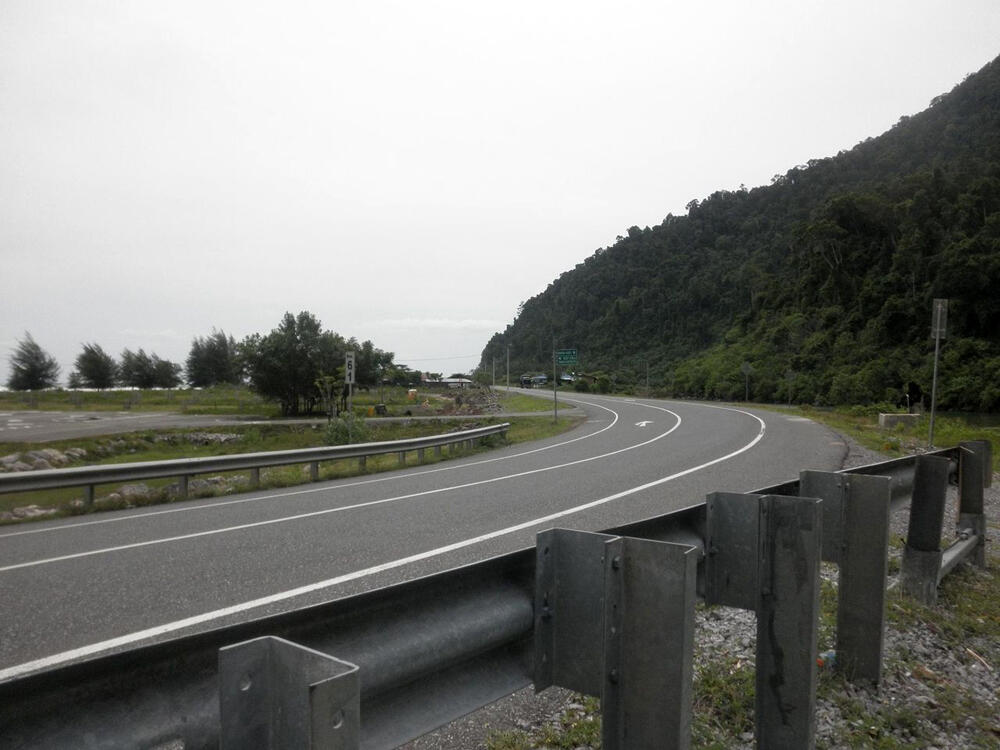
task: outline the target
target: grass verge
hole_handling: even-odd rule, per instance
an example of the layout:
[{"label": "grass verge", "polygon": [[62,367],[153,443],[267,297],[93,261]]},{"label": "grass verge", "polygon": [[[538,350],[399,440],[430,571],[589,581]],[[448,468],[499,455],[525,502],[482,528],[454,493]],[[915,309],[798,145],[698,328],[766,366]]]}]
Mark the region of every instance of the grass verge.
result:
[{"label": "grass verge", "polygon": [[[879,427],[877,407],[856,407],[849,409],[829,410],[810,407],[792,408],[766,406],[767,409],[806,416],[852,438],[862,445],[891,457],[907,455],[927,450],[929,433],[929,415],[923,415],[911,426],[902,425],[889,429]],[[992,445],[993,471],[1000,471],[1000,415],[964,414],[951,414],[936,415],[934,442],[938,448],[952,447],[964,441],[975,440],[988,440]]]}]

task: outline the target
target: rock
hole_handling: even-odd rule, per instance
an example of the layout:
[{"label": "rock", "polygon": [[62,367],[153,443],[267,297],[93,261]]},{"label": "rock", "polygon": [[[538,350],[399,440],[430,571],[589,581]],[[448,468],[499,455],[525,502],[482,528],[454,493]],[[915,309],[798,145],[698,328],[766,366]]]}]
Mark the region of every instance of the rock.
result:
[{"label": "rock", "polygon": [[11,521],[16,520],[14,516],[11,512],[3,511],[0,514],[0,521]]},{"label": "rock", "polygon": [[65,450],[65,455],[75,460],[81,459],[87,457],[87,452],[85,449],[77,447],[73,447]]},{"label": "rock", "polygon": [[54,466],[62,466],[69,462],[68,458],[60,451],[55,449],[48,448],[39,451],[44,459]]},{"label": "rock", "polygon": [[31,466],[31,470],[50,470],[54,468],[47,459],[39,457],[34,460]]},{"label": "rock", "polygon": [[21,461],[17,461],[12,465],[10,466],[9,471],[13,472],[30,471],[32,470],[32,466],[28,464]]},{"label": "rock", "polygon": [[216,433],[196,432],[190,433],[186,436],[189,441],[196,444],[206,445],[215,444],[222,444],[239,441],[242,435],[230,433]]},{"label": "rock", "polygon": [[23,507],[14,508],[12,512],[13,517],[17,519],[24,519],[56,514],[56,509],[44,509],[36,505],[31,505]]},{"label": "rock", "polygon": [[0,457],[0,465],[6,468],[11,466],[19,461],[21,457],[21,453],[13,453]]},{"label": "rock", "polygon": [[94,504],[95,509],[100,510],[107,510],[120,509],[126,506],[121,495],[117,492],[113,492],[106,496],[95,499]]},{"label": "rock", "polygon": [[147,499],[150,493],[150,489],[145,483],[138,483],[134,484],[126,484],[119,488],[117,492],[121,499],[130,504]]}]

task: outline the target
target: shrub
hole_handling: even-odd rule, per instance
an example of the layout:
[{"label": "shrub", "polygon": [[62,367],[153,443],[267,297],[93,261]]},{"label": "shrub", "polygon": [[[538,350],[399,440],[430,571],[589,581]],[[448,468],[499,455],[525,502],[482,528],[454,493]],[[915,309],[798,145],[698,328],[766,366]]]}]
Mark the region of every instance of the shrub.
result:
[{"label": "shrub", "polygon": [[329,422],[326,428],[324,438],[326,445],[340,445],[365,442],[369,439],[369,429],[364,419],[350,413]]}]

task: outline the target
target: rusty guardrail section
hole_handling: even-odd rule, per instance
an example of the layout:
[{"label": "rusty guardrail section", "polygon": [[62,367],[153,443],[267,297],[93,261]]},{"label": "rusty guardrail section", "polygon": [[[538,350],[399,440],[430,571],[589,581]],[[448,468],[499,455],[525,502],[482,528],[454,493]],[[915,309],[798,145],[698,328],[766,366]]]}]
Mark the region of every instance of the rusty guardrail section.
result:
[{"label": "rusty guardrail section", "polygon": [[0,494],[85,486],[85,505],[93,505],[95,485],[177,476],[179,480],[179,498],[187,498],[188,478],[200,474],[246,470],[250,471],[252,489],[260,486],[260,468],[304,463],[310,466],[311,480],[319,480],[319,462],[358,457],[363,467],[367,456],[397,453],[400,465],[404,465],[407,452],[417,452],[419,461],[423,461],[425,449],[433,448],[439,455],[442,447],[464,443],[471,446],[476,440],[507,432],[510,423],[495,425],[439,435],[390,441],[219,456],[66,468],[4,474],[0,475]]},{"label": "rusty guardrail section", "polygon": [[[535,547],[394,586],[254,621],[0,681],[0,748],[390,748],[531,683],[539,690],[553,683],[601,697],[605,749],[689,747],[695,599],[753,610],[757,616],[756,738],[759,747],[809,748],[813,745],[820,559],[838,563],[840,579],[837,627],[837,664],[852,680],[880,681],[890,506],[895,498],[912,497],[909,528],[902,568],[903,590],[932,599],[938,582],[962,559],[984,565],[983,491],[990,479],[990,445],[977,440],[955,448],[836,473],[805,471],[798,479],[748,494],[712,493],[704,503],[600,533],[555,529],[539,533]],[[944,498],[950,477],[957,478],[959,499],[958,541],[946,550],[939,549]]]}]

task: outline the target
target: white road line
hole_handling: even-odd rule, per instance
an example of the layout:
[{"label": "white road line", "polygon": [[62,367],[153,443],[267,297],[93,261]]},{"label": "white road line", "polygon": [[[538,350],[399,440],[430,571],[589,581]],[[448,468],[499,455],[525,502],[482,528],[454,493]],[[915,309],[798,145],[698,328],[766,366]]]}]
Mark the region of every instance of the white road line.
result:
[{"label": "white road line", "polygon": [[[17,531],[0,535],[0,539],[25,535],[59,532],[83,527],[136,520],[141,520],[156,516],[215,509],[243,504],[326,491],[331,488],[327,485],[305,489],[222,501],[194,506],[172,508],[128,515]],[[521,457],[557,448],[594,437],[614,427],[619,419],[618,412],[598,404],[589,404],[613,414],[612,421],[606,426],[592,433],[558,443],[509,455],[465,463],[455,463],[421,471],[403,473],[393,472],[387,475],[354,482],[337,484],[337,490],[342,489],[379,483],[400,480],[442,472],[458,470]]]},{"label": "white road line", "polygon": [[499,530],[371,567],[267,596],[88,645],[0,670],[0,682],[30,673],[46,669],[77,659],[92,656],[115,648],[176,631],[318,591],[468,547],[611,502],[696,472],[735,457],[751,449],[763,439],[767,427],[762,419],[748,412],[714,406],[750,416],[760,422],[760,429],[756,437],[744,446],[726,455],[662,478],[577,506]]},{"label": "white road line", "polygon": [[163,538],[92,550],[4,566],[0,566],[0,573],[98,555],[192,539],[260,527],[353,510],[479,486],[565,468],[616,455],[645,446],[668,435],[681,425],[680,415],[674,414],[678,422],[668,430],[647,441],[606,453],[574,461],[487,479],[370,501],[250,523]]}]

